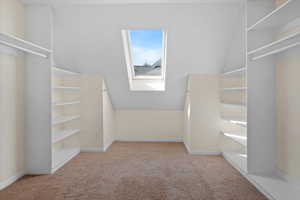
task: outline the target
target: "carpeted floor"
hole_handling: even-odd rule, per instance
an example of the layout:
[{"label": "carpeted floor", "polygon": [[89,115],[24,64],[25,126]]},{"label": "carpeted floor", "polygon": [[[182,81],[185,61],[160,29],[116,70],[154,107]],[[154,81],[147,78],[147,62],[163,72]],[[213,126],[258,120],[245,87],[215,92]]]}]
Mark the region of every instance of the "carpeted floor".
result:
[{"label": "carpeted floor", "polygon": [[3,200],[266,200],[266,198],[258,191],[220,156],[210,156],[188,155],[182,143],[127,143],[115,142],[106,153],[81,153],[61,169],[52,175],[38,176],[26,176],[9,187],[0,192],[0,199]]}]

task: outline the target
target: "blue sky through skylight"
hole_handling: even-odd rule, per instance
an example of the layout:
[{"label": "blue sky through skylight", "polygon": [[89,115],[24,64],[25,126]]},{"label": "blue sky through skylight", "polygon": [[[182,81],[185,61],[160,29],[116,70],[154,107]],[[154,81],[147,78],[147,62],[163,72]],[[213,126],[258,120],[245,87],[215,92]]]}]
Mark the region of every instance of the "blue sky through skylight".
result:
[{"label": "blue sky through skylight", "polygon": [[131,30],[130,33],[132,51],[133,63],[134,66],[139,65],[143,65],[146,63],[150,65],[154,64],[157,61],[162,57],[163,32],[162,30]]}]

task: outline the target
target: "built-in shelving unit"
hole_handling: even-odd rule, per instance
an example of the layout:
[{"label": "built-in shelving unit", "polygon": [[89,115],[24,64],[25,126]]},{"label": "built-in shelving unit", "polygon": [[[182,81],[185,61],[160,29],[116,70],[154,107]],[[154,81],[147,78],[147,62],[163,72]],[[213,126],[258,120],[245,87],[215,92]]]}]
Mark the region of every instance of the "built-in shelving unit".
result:
[{"label": "built-in shelving unit", "polygon": [[267,14],[252,25],[248,28],[248,31],[256,30],[258,29],[273,28],[278,28],[299,17],[300,17],[299,6],[300,8],[300,1],[298,0],[288,0],[280,6],[275,9],[271,12]]},{"label": "built-in shelving unit", "polygon": [[80,125],[79,121],[80,117],[80,79],[79,73],[74,72],[56,67],[52,67],[52,97],[53,101],[52,105],[52,115],[57,117],[53,118],[52,125],[52,159],[53,159],[51,172],[53,172],[62,166],[67,162],[73,157],[79,153],[80,146],[79,143],[78,133],[80,133]]},{"label": "built-in shelving unit", "polygon": [[[250,87],[247,91],[247,108],[249,111],[247,115],[247,155],[246,159],[240,156],[235,152],[225,152],[223,156],[251,182],[270,199],[279,200],[290,200],[297,199],[300,194],[299,185],[299,181],[291,182],[282,175],[282,171],[288,170],[281,167],[290,165],[288,156],[283,157],[280,145],[284,145],[282,141],[287,140],[289,130],[284,131],[284,136],[280,136],[281,131],[278,125],[282,123],[280,120],[282,113],[288,114],[291,119],[290,112],[286,113],[283,111],[278,115],[282,102],[278,101],[278,95],[282,86],[280,84],[284,85],[284,92],[280,98],[289,99],[290,92],[289,88],[297,84],[293,78],[293,84],[286,85],[291,74],[289,74],[290,62],[294,63],[294,58],[298,56],[299,52],[296,47],[300,46],[300,0],[279,0],[281,1],[268,0],[263,2],[247,0],[247,12],[248,28],[246,28],[247,42],[247,61],[246,65],[247,69],[247,85]],[[285,147],[283,151],[286,152],[289,147]],[[281,62],[286,63],[280,67]],[[290,104],[288,109],[292,109]],[[285,137],[279,141],[280,137]],[[286,107],[286,101],[283,106]]]},{"label": "built-in shelving unit", "polygon": [[236,133],[222,133],[223,135],[230,138],[238,143],[242,145],[247,146],[247,137]]},{"label": "built-in shelving unit", "polygon": [[16,49],[27,53],[45,58],[48,58],[52,51],[39,45],[33,43],[17,37],[9,34],[3,33],[0,32],[0,44]]},{"label": "built-in shelving unit", "polygon": [[55,132],[52,133],[52,142],[55,143],[65,139],[66,138],[78,133],[79,131],[80,133],[80,129],[76,129],[72,130],[67,130]]}]

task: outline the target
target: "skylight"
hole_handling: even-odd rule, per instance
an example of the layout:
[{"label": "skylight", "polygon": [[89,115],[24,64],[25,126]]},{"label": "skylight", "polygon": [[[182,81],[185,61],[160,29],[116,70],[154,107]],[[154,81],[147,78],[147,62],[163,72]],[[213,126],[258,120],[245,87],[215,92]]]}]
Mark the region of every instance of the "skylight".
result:
[{"label": "skylight", "polygon": [[128,74],[130,89],[136,91],[165,91],[165,82],[166,60],[166,32],[161,29],[135,29],[133,30],[123,30],[122,33]]},{"label": "skylight", "polygon": [[132,64],[134,68],[134,77],[157,76],[162,76],[162,70],[161,61],[163,56],[162,52],[163,48],[163,30],[130,30],[129,32],[131,52],[132,60]]}]

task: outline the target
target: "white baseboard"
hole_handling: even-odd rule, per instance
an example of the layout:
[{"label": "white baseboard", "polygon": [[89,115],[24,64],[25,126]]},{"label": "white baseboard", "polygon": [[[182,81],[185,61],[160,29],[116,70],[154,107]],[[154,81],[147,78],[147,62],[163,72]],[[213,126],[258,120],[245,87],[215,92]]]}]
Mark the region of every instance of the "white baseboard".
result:
[{"label": "white baseboard", "polygon": [[59,163],[60,164],[51,169],[51,173],[55,173],[56,171],[62,167],[76,156],[81,152],[80,149],[76,149],[76,151],[69,157],[67,158],[69,159],[64,160],[63,162]]},{"label": "white baseboard", "polygon": [[237,170],[250,182],[263,194],[270,200],[276,200],[275,198],[266,191],[265,190],[261,185],[257,184],[257,182],[251,178],[250,177],[248,173],[243,170],[237,165],[236,164],[233,160],[229,159],[228,157],[223,154],[224,159],[228,162]]},{"label": "white baseboard", "polygon": [[194,151],[190,152],[190,154],[195,155],[220,155],[223,153],[219,152],[201,152]]},{"label": "white baseboard", "polygon": [[108,144],[105,146],[104,145],[103,152],[106,152],[109,147],[114,143],[114,140],[112,141]]},{"label": "white baseboard", "polygon": [[196,155],[220,155],[223,153],[219,152],[206,152],[198,151],[200,152],[196,151],[192,151],[188,145],[184,142],[185,147],[189,154]]},{"label": "white baseboard", "polygon": [[3,181],[0,181],[0,190],[1,190],[7,187],[16,181],[20,178],[24,176],[24,173],[19,173],[21,174],[18,174],[7,179]]},{"label": "white baseboard", "polygon": [[181,138],[175,138],[173,139],[118,139],[115,141],[124,142],[183,142],[183,139]]},{"label": "white baseboard", "polygon": [[103,149],[99,148],[84,148],[79,151],[81,152],[104,152]]}]

